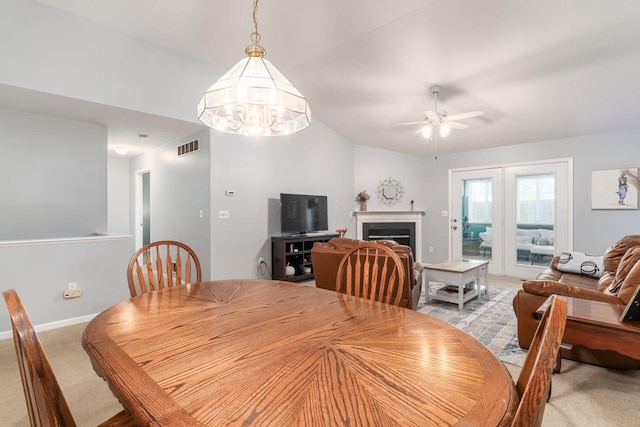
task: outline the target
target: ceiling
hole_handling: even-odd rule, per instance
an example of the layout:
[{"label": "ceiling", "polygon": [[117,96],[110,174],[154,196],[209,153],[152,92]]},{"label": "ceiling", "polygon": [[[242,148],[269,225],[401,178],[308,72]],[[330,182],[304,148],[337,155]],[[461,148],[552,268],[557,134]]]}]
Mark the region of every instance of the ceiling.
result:
[{"label": "ceiling", "polygon": [[[418,155],[434,154],[436,144],[414,133],[419,126],[393,127],[394,123],[423,120],[425,111],[435,106],[429,87],[440,84],[439,108],[455,114],[482,109],[485,115],[463,121],[471,127],[466,130],[453,130],[449,137],[436,143],[440,154],[621,130],[640,129],[638,101],[640,97],[640,2],[636,0],[482,0],[264,0],[259,4],[258,24],[268,59],[308,98],[313,116],[353,143]],[[181,54],[196,58],[225,71],[242,58],[253,28],[251,20],[252,0],[37,0],[45,4]],[[109,127],[109,137],[137,123],[129,117],[141,113],[103,110],[95,106]],[[170,135],[174,127],[177,134],[197,128],[195,124],[147,116],[148,121]]]}]

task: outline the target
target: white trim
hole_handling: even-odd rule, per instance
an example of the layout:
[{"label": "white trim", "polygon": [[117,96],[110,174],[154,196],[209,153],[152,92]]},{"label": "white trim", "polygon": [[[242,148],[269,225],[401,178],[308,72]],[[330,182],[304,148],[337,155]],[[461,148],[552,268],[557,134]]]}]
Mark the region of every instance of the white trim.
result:
[{"label": "white trim", "polygon": [[0,246],[26,246],[64,243],[84,243],[94,241],[117,240],[124,240],[131,239],[132,235],[120,235],[98,234],[97,235],[62,238],[38,239],[24,240],[0,241]]},{"label": "white trim", "polygon": [[499,168],[511,167],[516,166],[526,166],[540,164],[563,163],[570,163],[573,165],[573,157],[566,157],[564,158],[542,159],[523,162],[517,162],[503,163],[490,165],[470,166],[466,167],[454,168],[449,169],[450,172],[463,171],[468,171],[472,170],[474,171],[486,169]]},{"label": "white trim", "polygon": [[357,225],[356,226],[357,239],[363,239],[363,227],[364,223],[379,222],[407,222],[415,224],[415,247],[416,245],[414,257],[417,262],[421,262],[422,258],[422,217],[426,213],[423,211],[357,211],[352,214],[356,216]]},{"label": "white trim", "polygon": [[[34,325],[34,328],[38,333],[50,330],[73,325],[88,322],[98,315],[100,313],[95,313],[87,315],[73,318],[65,319],[58,321],[37,325]],[[13,337],[12,330],[0,332],[0,340],[8,339]]]}]

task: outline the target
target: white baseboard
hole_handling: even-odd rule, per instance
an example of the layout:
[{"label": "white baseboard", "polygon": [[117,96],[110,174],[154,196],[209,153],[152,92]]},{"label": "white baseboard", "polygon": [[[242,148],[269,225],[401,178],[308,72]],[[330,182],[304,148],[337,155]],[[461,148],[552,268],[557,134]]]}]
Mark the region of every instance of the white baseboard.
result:
[{"label": "white baseboard", "polygon": [[[33,325],[37,333],[41,332],[82,323],[87,322],[93,319],[98,313],[72,318],[57,321],[43,324],[39,325]],[[8,339],[13,337],[13,334],[11,330],[0,332],[0,340]]]}]

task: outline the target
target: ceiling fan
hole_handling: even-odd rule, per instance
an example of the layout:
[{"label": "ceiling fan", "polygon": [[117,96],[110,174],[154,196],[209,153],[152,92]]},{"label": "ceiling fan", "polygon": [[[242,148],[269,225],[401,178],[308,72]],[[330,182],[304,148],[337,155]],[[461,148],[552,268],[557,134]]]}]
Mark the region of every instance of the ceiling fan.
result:
[{"label": "ceiling fan", "polygon": [[453,115],[449,116],[446,110],[438,110],[437,98],[441,88],[438,86],[432,86],[430,89],[434,95],[435,101],[434,111],[425,111],[425,118],[423,121],[403,123],[394,124],[394,126],[398,126],[424,124],[416,133],[421,132],[423,136],[427,139],[431,138],[434,130],[438,130],[441,137],[447,137],[450,133],[451,129],[467,129],[469,125],[456,122],[459,120],[470,118],[482,115],[483,111],[475,111]]}]

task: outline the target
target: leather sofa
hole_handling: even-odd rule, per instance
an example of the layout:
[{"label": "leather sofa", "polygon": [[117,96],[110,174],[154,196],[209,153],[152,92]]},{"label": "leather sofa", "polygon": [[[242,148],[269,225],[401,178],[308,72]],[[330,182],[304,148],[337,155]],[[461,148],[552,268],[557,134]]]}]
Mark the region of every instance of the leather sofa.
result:
[{"label": "leather sofa", "polygon": [[[595,350],[589,347],[589,343],[597,343],[594,347],[608,348],[607,340],[617,340],[616,346],[623,342],[631,346],[640,347],[640,324],[636,322],[620,322],[617,317],[627,305],[635,289],[640,282],[640,235],[631,235],[623,238],[608,248],[602,258],[603,273],[599,278],[588,275],[563,271],[561,256],[554,257],[549,267],[540,273],[536,280],[525,281],[513,300],[513,307],[517,317],[519,345],[523,348],[529,347],[538,323],[536,312],[549,296],[553,294],[604,303],[612,305],[611,310],[605,310],[609,318],[594,318],[589,318],[582,320],[568,320],[564,338],[580,336],[587,345],[574,345],[570,348],[561,348],[561,357],[582,362],[611,368],[626,369],[640,369],[640,358],[632,357],[610,350]],[[603,314],[599,310],[598,317]]]},{"label": "leather sofa", "polygon": [[[316,287],[335,291],[336,281],[338,266],[343,257],[350,248],[364,241],[347,238],[334,238],[327,242],[315,242],[312,248],[311,253],[314,275]],[[413,255],[410,247],[399,244],[392,240],[377,240],[376,243],[381,243],[390,248],[399,255],[405,267],[405,274],[407,278],[407,283],[402,295],[401,306],[410,308],[416,310],[422,289],[422,274],[423,268],[421,264],[414,262]]]}]

